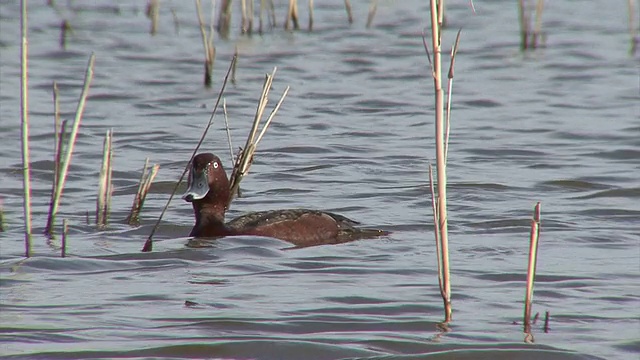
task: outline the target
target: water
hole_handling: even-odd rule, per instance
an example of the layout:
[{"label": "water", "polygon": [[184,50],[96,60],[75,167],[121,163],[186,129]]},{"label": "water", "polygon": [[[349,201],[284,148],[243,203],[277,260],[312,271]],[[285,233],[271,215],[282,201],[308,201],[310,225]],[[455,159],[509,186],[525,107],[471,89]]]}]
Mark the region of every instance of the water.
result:
[{"label": "water", "polygon": [[[639,292],[640,144],[638,59],[628,55],[627,13],[623,1],[603,7],[596,2],[549,2],[543,15],[548,46],[533,53],[519,53],[516,5],[510,1],[478,2],[475,16],[465,2],[450,2],[444,44],[452,44],[458,27],[464,27],[456,67],[449,166],[449,198],[454,320],[451,333],[439,334],[435,324],[442,319],[442,303],[438,291],[426,169],[433,152],[433,90],[420,35],[427,20],[426,1],[381,2],[372,29],[363,28],[369,2],[353,0],[355,23],[348,27],[342,1],[316,4],[315,32],[286,33],[279,27],[262,36],[240,37],[236,8],[231,41],[217,40],[213,89],[202,88],[202,45],[192,2],[161,3],[159,34],[151,37],[142,2],[58,2],[58,10],[30,1],[29,26],[30,106],[34,233],[41,234],[46,221],[52,173],[53,126],[52,81],[60,83],[62,116],[72,120],[90,52],[96,53],[95,75],[58,218],[70,221],[68,258],[58,258],[60,242],[35,235],[32,258],[24,260],[19,110],[19,6],[11,1],[0,2],[0,179],[7,231],[0,234],[0,349],[5,358],[77,359],[94,358],[294,358],[317,359],[357,358],[590,359],[637,359],[640,351]],[[229,85],[226,96],[235,145],[240,146],[249,129],[265,73],[278,66],[271,105],[288,84],[292,90],[259,149],[250,174],[243,183],[244,197],[235,201],[230,216],[254,210],[296,207],[327,209],[393,232],[388,238],[290,251],[285,243],[270,239],[245,237],[219,240],[206,248],[185,248],[193,221],[189,204],[175,199],[161,223],[153,254],[139,252],[205,126],[235,45],[240,54],[236,85]],[[522,344],[521,316],[531,211],[536,201],[541,201],[543,220],[533,312],[551,311],[550,333],[545,334],[540,323],[534,325],[535,345]],[[114,191],[112,222],[104,232],[86,224],[86,212],[94,213],[103,136],[108,128],[114,128]],[[123,224],[146,156],[162,166],[145,205],[140,228]],[[218,117],[202,149],[215,152],[228,161],[222,117]],[[61,19],[68,18],[73,29],[66,51],[57,45]],[[171,7],[179,20],[179,34],[173,28]],[[277,7],[279,23],[284,17],[284,1]],[[301,2],[303,25],[307,15]]]}]

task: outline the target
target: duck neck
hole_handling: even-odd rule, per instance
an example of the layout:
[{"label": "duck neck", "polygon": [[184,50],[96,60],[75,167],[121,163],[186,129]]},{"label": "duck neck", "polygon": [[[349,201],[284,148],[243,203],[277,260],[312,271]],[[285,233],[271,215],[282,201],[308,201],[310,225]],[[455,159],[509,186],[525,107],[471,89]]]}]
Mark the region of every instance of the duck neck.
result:
[{"label": "duck neck", "polygon": [[222,204],[215,204],[204,202],[197,201],[193,202],[193,206],[196,222],[192,232],[190,236],[203,236],[210,237],[230,235],[230,231],[225,224],[225,206]]}]

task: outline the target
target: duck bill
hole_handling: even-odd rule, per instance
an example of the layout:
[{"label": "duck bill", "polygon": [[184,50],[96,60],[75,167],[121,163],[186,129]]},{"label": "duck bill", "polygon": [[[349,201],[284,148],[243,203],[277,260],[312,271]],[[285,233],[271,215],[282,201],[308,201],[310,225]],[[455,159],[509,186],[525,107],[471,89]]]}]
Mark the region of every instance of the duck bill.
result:
[{"label": "duck bill", "polygon": [[208,180],[205,171],[196,172],[192,169],[190,172],[189,186],[182,199],[188,202],[192,202],[196,200],[201,200],[208,194],[209,190]]}]

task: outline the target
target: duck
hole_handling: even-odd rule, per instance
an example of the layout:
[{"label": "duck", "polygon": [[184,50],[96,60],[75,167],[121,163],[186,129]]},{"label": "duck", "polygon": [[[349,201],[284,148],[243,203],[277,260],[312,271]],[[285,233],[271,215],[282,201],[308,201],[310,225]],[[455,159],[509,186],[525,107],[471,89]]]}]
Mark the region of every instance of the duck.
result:
[{"label": "duck", "polygon": [[195,218],[195,224],[189,236],[196,238],[216,238],[245,235],[275,238],[292,244],[296,247],[304,247],[328,244],[338,244],[356,240],[374,238],[389,235],[388,231],[358,227],[360,223],[341,215],[331,212],[308,209],[288,209],[251,212],[240,216],[228,222],[224,221],[230,195],[230,181],[219,157],[211,153],[200,153],[192,158],[188,179],[188,188],[181,199],[192,204]]}]

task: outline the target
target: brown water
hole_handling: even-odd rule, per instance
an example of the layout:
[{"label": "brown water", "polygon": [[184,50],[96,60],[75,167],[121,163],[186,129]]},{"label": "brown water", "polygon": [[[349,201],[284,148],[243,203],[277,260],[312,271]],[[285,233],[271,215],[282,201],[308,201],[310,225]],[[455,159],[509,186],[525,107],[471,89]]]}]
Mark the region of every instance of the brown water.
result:
[{"label": "brown water", "polygon": [[[32,259],[23,259],[19,100],[19,5],[3,0],[0,5],[0,191],[8,230],[0,235],[0,351],[5,358],[73,359],[102,358],[419,359],[637,359],[640,352],[640,204],[639,60],[628,55],[626,2],[549,2],[543,15],[548,47],[526,55],[519,52],[515,1],[476,2],[477,14],[473,15],[466,2],[449,2],[446,44],[452,43],[457,27],[464,27],[457,64],[449,167],[450,225],[454,318],[451,333],[439,334],[435,324],[442,319],[442,303],[438,291],[426,169],[433,152],[433,91],[420,34],[427,21],[426,1],[381,2],[372,29],[364,29],[368,1],[353,1],[356,22],[348,27],[342,1],[316,2],[315,32],[286,33],[280,28],[252,38],[238,36],[237,9],[231,41],[218,41],[213,90],[202,88],[202,43],[192,1],[162,2],[159,34],[150,37],[143,2],[59,2],[59,11],[31,0],[29,20],[31,145],[35,234],[44,230],[52,175],[52,81],[59,82],[63,117],[72,119],[89,55],[96,52],[95,75],[58,218],[70,220],[69,258],[59,259],[59,241],[35,235]],[[154,253],[139,252],[206,124],[222,78],[237,44],[240,54],[237,82],[226,93],[236,146],[245,140],[265,73],[278,66],[273,95],[290,85],[292,90],[260,148],[250,175],[243,181],[244,197],[234,202],[231,217],[252,210],[296,207],[327,209],[394,232],[388,238],[288,251],[280,240],[248,237],[221,239],[207,248],[185,248],[193,221],[190,207],[179,199],[173,202],[161,224]],[[542,201],[543,221],[533,312],[551,311],[550,333],[544,334],[540,322],[534,326],[535,345],[524,345],[521,322],[530,215],[535,201]],[[114,128],[114,199],[111,225],[103,232],[85,223],[86,211],[94,213],[103,136],[108,128]],[[146,156],[162,166],[142,213],[142,227],[123,225]],[[218,117],[202,150],[215,152],[228,159],[222,117]],[[60,19],[68,18],[73,28],[66,51],[58,47]],[[174,31],[170,6],[179,18],[179,34]],[[279,1],[278,22],[284,18],[284,1]],[[301,1],[301,19],[307,16]]]}]

